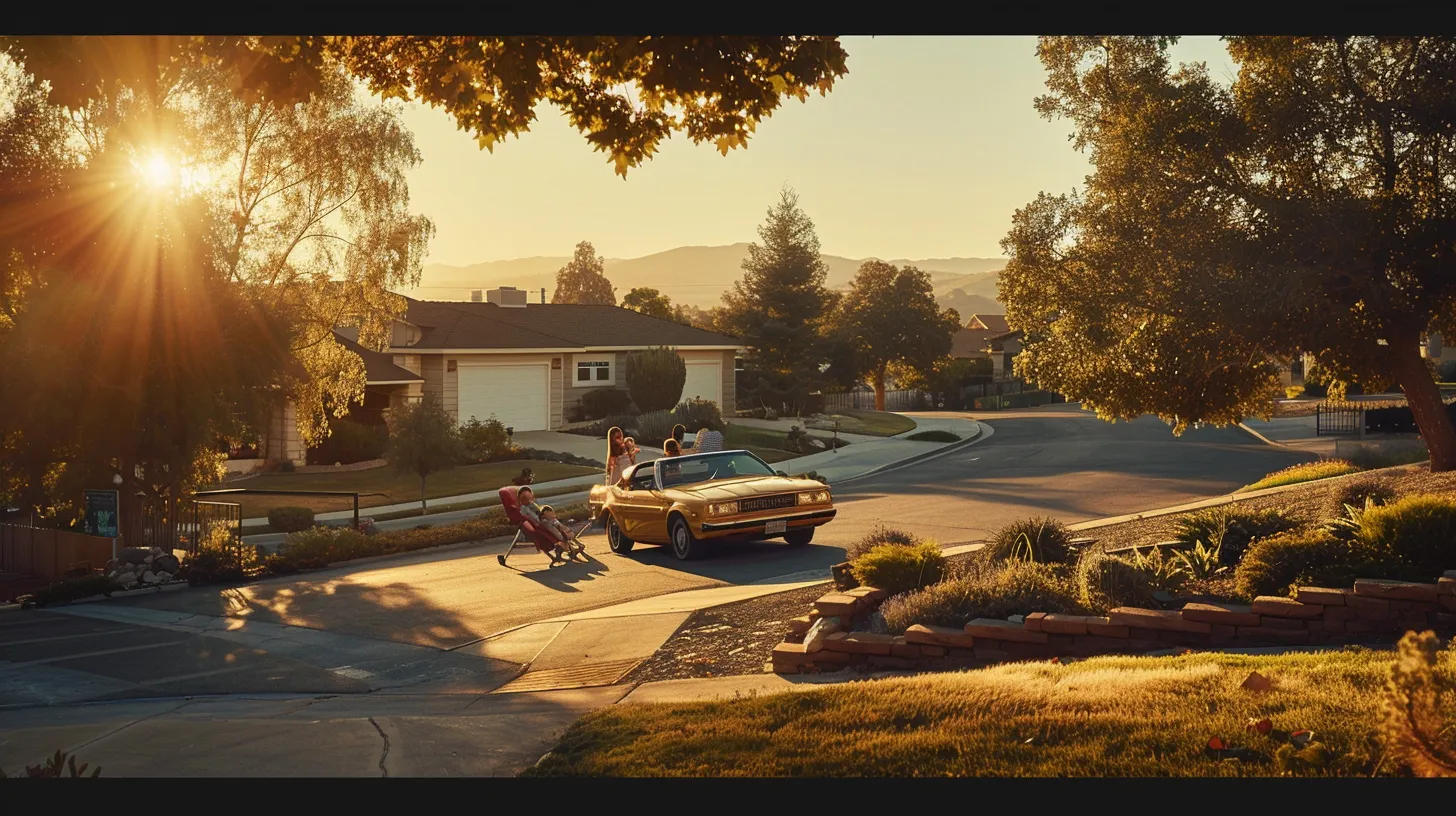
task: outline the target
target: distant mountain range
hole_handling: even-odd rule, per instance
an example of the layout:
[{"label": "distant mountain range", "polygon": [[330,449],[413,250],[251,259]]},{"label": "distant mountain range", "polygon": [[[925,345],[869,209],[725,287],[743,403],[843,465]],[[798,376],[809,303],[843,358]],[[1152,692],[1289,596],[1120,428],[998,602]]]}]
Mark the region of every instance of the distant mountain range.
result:
[{"label": "distant mountain range", "polygon": [[[741,264],[748,254],[749,243],[740,243],[727,246],[703,247],[681,247],[638,258],[605,260],[605,271],[621,298],[634,287],[650,287],[658,290],[675,302],[706,308],[719,304],[722,292],[742,275]],[[542,288],[550,300],[556,272],[570,260],[569,255],[493,261],[463,266],[428,264],[423,269],[421,287],[404,293],[425,300],[468,300],[472,290],[511,286],[529,291],[528,302],[540,302]],[[940,258],[932,259],[890,259],[895,266],[912,265],[931,274],[941,307],[955,308],[965,319],[976,313],[1004,314],[1004,309],[996,300],[996,282],[1006,259],[980,258]],[[827,285],[838,290],[846,287],[864,260],[822,255],[829,268]]]}]

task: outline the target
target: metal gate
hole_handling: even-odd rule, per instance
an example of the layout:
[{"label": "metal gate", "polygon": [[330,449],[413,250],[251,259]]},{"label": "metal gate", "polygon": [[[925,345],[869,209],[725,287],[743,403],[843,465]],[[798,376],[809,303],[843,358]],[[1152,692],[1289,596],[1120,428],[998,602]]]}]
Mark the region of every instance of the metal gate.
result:
[{"label": "metal gate", "polygon": [[1365,419],[1363,408],[1350,404],[1325,403],[1316,406],[1316,436],[1359,436],[1364,430]]},{"label": "metal gate", "polygon": [[196,554],[202,547],[222,549],[238,553],[242,548],[241,505],[237,503],[206,501],[193,501],[185,519],[178,525],[177,548],[183,549],[190,554]]}]

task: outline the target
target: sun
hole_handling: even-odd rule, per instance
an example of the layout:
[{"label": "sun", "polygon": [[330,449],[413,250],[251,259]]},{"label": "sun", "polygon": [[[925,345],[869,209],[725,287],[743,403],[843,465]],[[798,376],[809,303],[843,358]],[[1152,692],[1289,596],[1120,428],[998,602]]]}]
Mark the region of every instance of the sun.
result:
[{"label": "sun", "polygon": [[155,188],[163,188],[173,186],[176,182],[176,171],[166,157],[160,154],[154,154],[140,165],[138,170],[144,182]]}]

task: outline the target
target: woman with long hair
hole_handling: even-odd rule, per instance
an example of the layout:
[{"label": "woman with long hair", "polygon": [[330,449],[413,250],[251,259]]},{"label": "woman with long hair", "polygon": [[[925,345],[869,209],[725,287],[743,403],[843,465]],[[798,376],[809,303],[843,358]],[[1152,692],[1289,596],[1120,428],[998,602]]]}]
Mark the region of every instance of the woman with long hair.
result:
[{"label": "woman with long hair", "polygon": [[685,447],[686,426],[682,424],[677,424],[673,426],[670,435],[670,440],[675,442],[680,454]]},{"label": "woman with long hair", "polygon": [[608,440],[607,485],[613,485],[622,479],[626,471],[636,460],[635,450],[628,443],[623,431],[620,427],[613,427],[608,431],[607,442]]}]

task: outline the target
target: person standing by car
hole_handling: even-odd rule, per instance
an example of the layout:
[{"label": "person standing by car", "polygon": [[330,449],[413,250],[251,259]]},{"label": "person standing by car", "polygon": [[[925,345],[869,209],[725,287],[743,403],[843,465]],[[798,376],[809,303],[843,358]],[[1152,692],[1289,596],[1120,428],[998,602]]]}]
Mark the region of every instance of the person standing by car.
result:
[{"label": "person standing by car", "polygon": [[606,482],[608,486],[615,484],[623,478],[627,469],[637,462],[635,452],[628,445],[623,430],[619,427],[612,427],[608,433],[608,453],[606,477]]},{"label": "person standing by car", "polygon": [[705,419],[701,424],[699,429],[695,436],[695,440],[692,449],[692,453],[703,453],[714,452],[723,450],[724,440],[722,433],[712,429],[710,422]]}]

